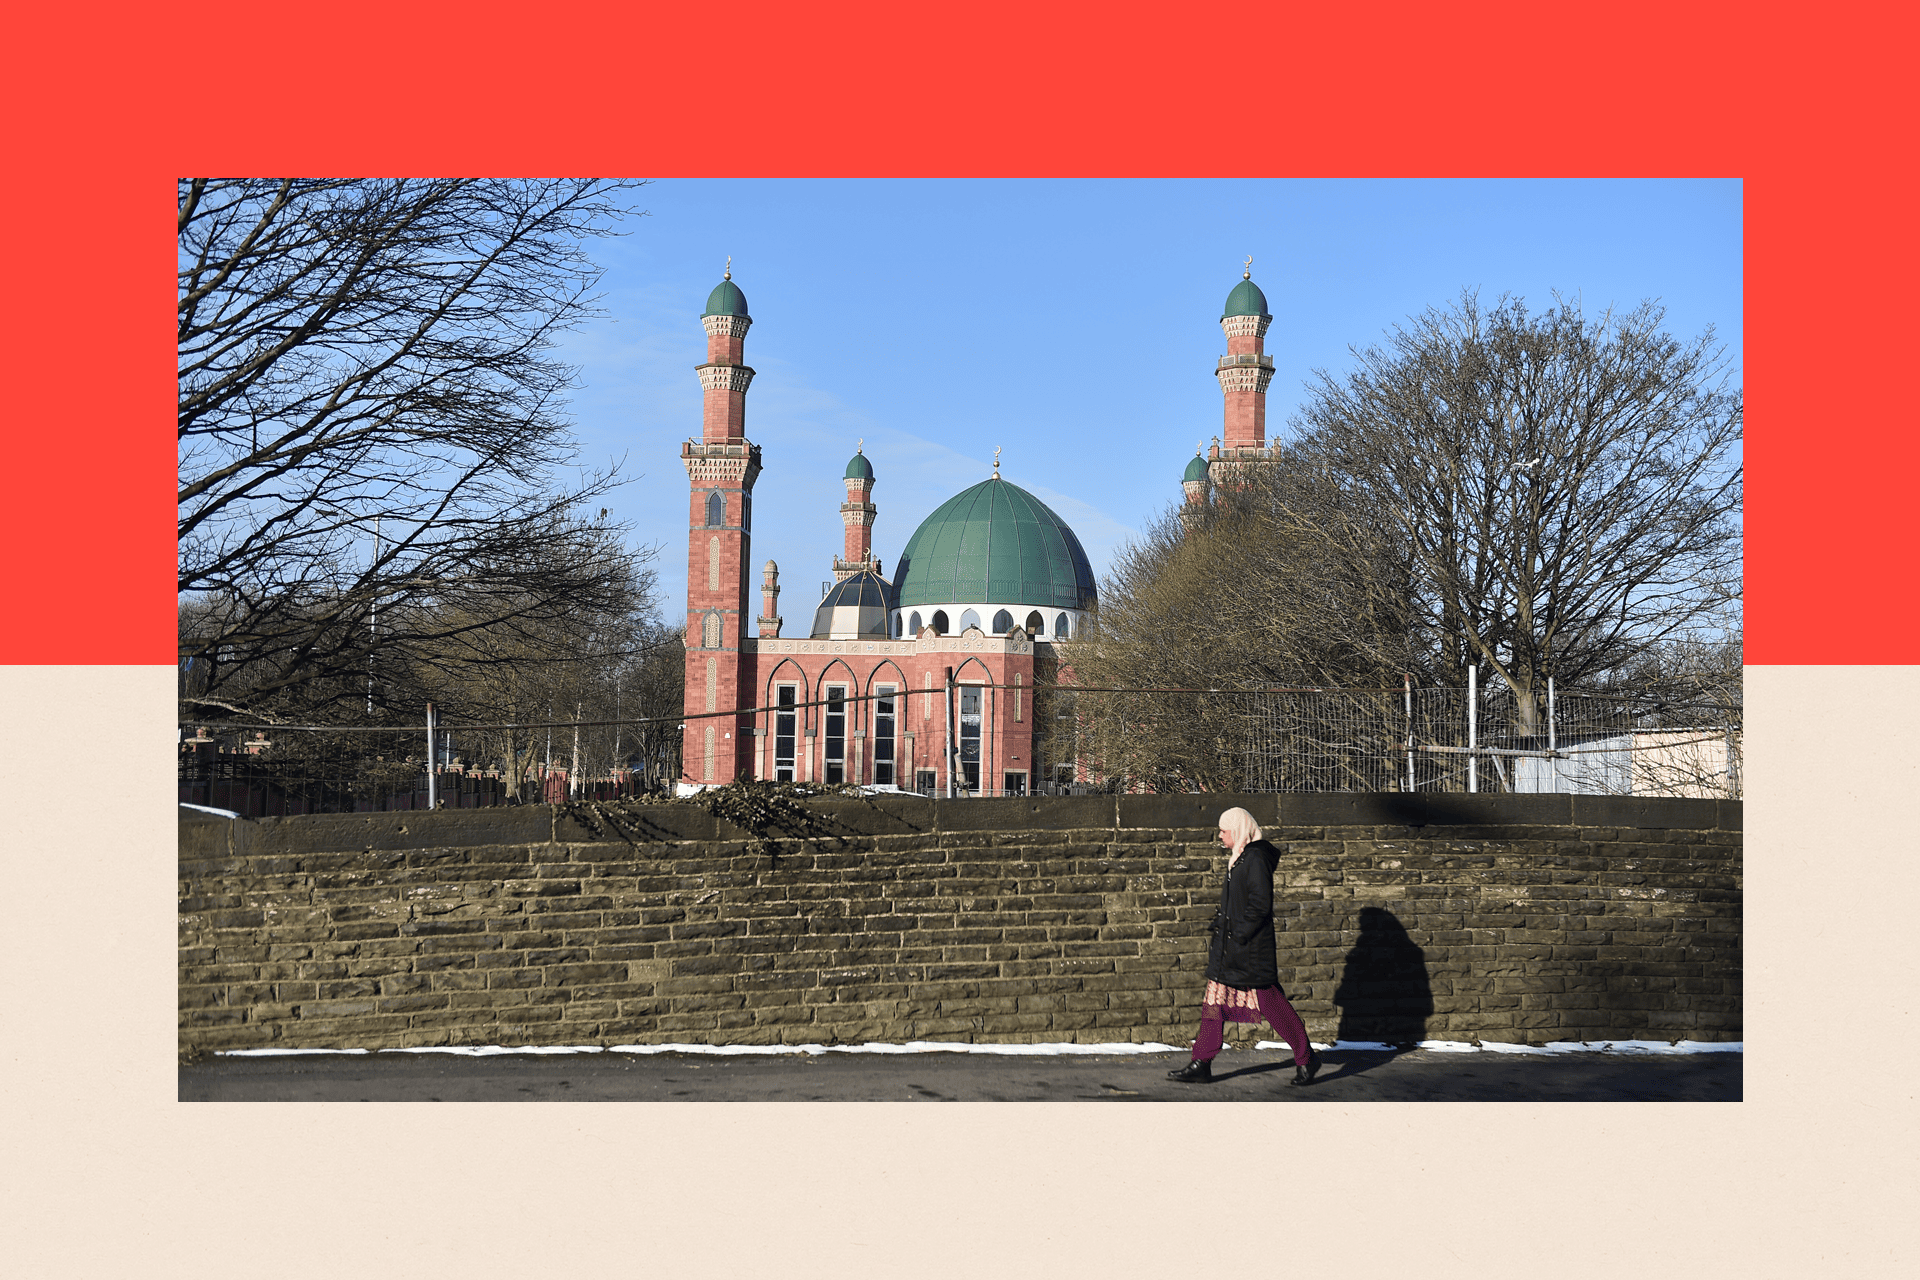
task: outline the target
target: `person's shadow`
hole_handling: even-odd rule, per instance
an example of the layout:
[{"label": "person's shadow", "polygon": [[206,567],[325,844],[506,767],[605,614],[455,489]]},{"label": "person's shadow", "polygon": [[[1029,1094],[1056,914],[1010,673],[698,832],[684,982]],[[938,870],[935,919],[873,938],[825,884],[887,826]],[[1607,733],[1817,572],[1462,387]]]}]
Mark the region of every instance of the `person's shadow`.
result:
[{"label": "person's shadow", "polygon": [[1341,1010],[1336,1039],[1343,1042],[1370,1042],[1392,1046],[1390,1051],[1347,1050],[1326,1062],[1337,1076],[1357,1074],[1408,1050],[1426,1037],[1426,1023],[1435,1008],[1423,950],[1408,937],[1405,929],[1389,910],[1368,906],[1360,911],[1358,939],[1345,958],[1342,976],[1331,1000]]}]

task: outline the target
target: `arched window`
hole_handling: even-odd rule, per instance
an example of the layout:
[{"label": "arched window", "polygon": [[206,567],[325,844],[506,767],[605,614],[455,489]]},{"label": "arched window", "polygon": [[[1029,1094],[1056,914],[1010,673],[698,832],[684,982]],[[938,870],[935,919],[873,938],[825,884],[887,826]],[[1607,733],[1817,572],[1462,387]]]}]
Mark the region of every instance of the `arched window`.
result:
[{"label": "arched window", "polygon": [[978,613],[972,609],[968,609],[963,614],[960,620],[960,630],[963,632],[969,628],[979,629],[981,625]]},{"label": "arched window", "polygon": [[1054,635],[1056,639],[1070,639],[1070,622],[1067,614],[1063,612],[1057,616],[1055,622]]},{"label": "arched window", "polygon": [[1013,619],[1009,611],[1002,609],[995,613],[993,620],[993,634],[1004,634],[1013,628]]},{"label": "arched window", "polygon": [[935,611],[930,620],[930,625],[938,634],[945,635],[949,633],[949,621],[945,611]]},{"label": "arched window", "polygon": [[903,633],[903,617],[898,611],[894,611],[892,618],[892,638],[897,639],[901,638]]},{"label": "arched window", "polygon": [[720,491],[712,491],[708,497],[706,507],[706,527],[724,527],[726,507],[724,496]]},{"label": "arched window", "polygon": [[908,620],[907,633],[911,636],[917,637],[922,628],[921,615],[916,611],[910,615]]},{"label": "arched window", "polygon": [[1044,635],[1045,624],[1042,616],[1037,610],[1029,613],[1024,627],[1032,637],[1039,637]]}]

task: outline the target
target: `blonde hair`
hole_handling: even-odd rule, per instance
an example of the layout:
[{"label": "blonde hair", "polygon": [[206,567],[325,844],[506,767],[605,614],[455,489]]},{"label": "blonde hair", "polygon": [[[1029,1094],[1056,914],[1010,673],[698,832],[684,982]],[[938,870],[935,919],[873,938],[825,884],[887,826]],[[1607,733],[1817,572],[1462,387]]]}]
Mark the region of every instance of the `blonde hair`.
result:
[{"label": "blonde hair", "polygon": [[1262,833],[1258,823],[1246,809],[1236,807],[1223,812],[1219,819],[1219,828],[1233,837],[1234,842],[1232,852],[1234,858],[1238,857],[1248,843],[1262,839]]}]

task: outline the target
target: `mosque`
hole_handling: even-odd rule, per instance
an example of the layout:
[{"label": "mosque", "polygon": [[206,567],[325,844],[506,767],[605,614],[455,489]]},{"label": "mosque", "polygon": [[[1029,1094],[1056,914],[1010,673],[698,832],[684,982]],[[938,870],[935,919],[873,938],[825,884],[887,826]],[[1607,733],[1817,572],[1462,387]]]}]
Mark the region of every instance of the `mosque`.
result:
[{"label": "mosque", "polygon": [[[690,484],[682,792],[747,778],[870,786],[943,795],[1018,795],[1076,777],[1080,764],[1037,760],[1034,685],[1057,671],[1054,646],[1077,635],[1096,603],[1096,583],[1087,557],[1074,531],[1037,497],[1000,476],[997,455],[992,475],[941,504],[908,539],[889,580],[872,551],[874,466],[858,448],[844,472],[844,554],[832,558],[833,582],[814,610],[806,636],[783,637],[778,566],[768,559],[761,571],[757,636],[748,636],[751,501],[762,449],[745,437],[745,397],[755,372],[744,363],[744,339],[753,319],[729,269],[705,305],[708,360],[697,368],[703,389],[702,434],[680,450]],[[1225,443],[1189,463],[1182,479],[1189,511],[1211,500],[1212,488],[1273,457],[1264,440],[1265,395],[1274,367],[1260,345],[1271,319],[1263,293],[1250,280],[1250,261],[1220,320],[1230,349],[1216,369],[1225,397]]]}]

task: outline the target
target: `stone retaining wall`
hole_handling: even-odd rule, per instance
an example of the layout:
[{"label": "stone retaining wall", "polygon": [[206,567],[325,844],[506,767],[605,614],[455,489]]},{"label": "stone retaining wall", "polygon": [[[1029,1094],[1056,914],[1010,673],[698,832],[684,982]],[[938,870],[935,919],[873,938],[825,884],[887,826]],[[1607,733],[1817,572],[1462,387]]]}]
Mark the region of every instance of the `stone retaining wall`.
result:
[{"label": "stone retaining wall", "polygon": [[[1191,1041],[1224,855],[1213,835],[1218,812],[1235,803],[1250,808],[1282,853],[1275,901],[1281,978],[1316,1040],[1740,1039],[1741,807],[1737,802],[1552,796],[1259,795],[1046,797],[951,801],[906,796],[816,803],[809,835],[762,848],[745,832],[689,806],[651,807],[609,826],[546,807],[245,820],[188,814],[180,822],[180,1048],[740,1043]],[[1231,1028],[1231,1039],[1276,1038],[1266,1026]]]}]

